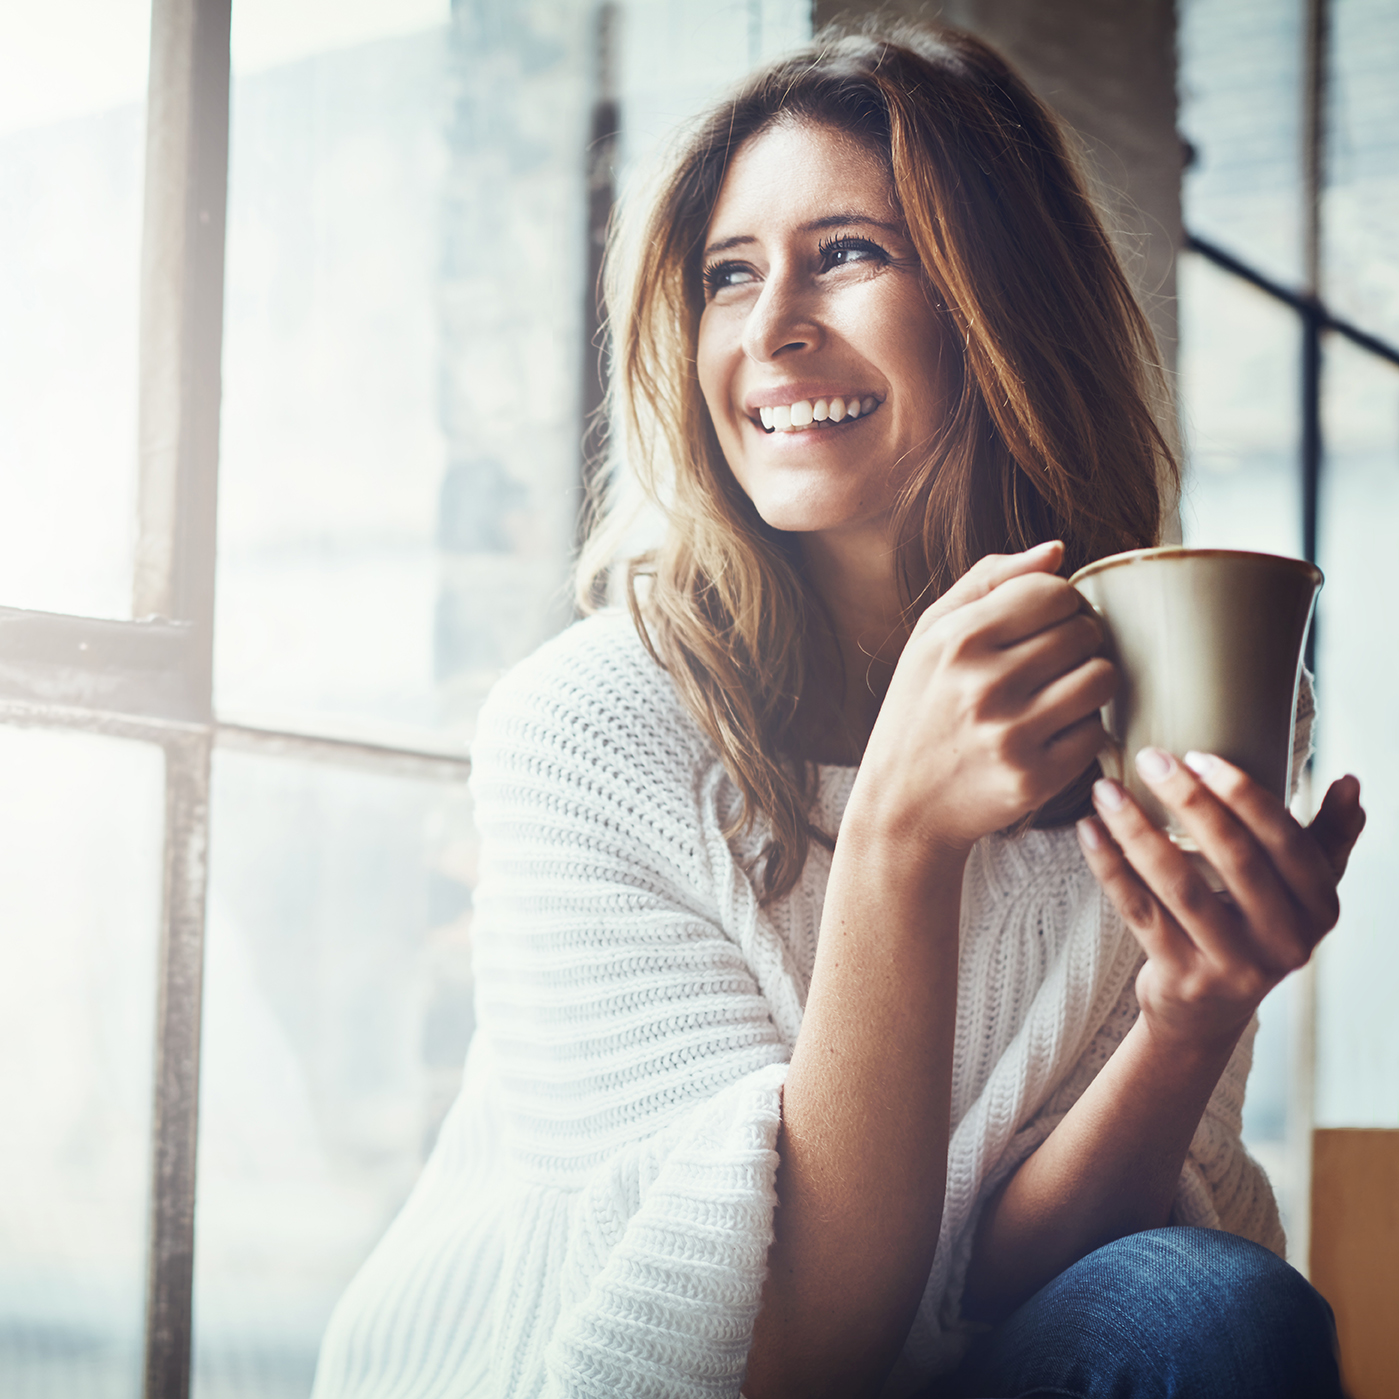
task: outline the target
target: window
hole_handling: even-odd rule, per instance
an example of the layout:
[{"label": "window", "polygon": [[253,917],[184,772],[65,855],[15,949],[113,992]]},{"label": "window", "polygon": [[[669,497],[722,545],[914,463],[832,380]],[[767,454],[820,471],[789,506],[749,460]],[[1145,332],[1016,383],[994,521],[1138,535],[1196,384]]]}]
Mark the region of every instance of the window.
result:
[{"label": "window", "polygon": [[1313,631],[1319,714],[1313,795],[1346,770],[1361,775],[1370,820],[1343,886],[1343,918],[1307,974],[1293,978],[1264,1004],[1245,1132],[1280,1186],[1296,1259],[1307,1259],[1306,1211],[1312,1126],[1399,1126],[1399,1039],[1390,1004],[1396,963],[1386,876],[1399,852],[1399,825],[1391,808],[1399,756],[1391,718],[1397,674],[1391,619],[1399,599],[1387,562],[1399,519],[1399,99],[1391,77],[1399,54],[1399,11],[1378,0],[1191,0],[1181,10],[1181,124],[1194,152],[1183,191],[1190,249],[1181,267],[1182,388],[1192,474],[1184,511],[1186,542],[1299,552],[1318,561],[1326,574]]},{"label": "window", "polygon": [[423,0],[65,0],[0,16],[0,483],[0,790],[3,1085],[9,1115],[0,1194],[0,1388],[6,1395],[305,1399],[327,1311],[409,1190],[452,1099],[471,1026],[470,929],[474,852],[464,756],[477,706],[495,676],[571,617],[565,584],[579,505],[583,416],[596,402],[596,239],[616,188],[676,122],[755,61],[808,36],[809,6],[789,0],[473,3]]}]

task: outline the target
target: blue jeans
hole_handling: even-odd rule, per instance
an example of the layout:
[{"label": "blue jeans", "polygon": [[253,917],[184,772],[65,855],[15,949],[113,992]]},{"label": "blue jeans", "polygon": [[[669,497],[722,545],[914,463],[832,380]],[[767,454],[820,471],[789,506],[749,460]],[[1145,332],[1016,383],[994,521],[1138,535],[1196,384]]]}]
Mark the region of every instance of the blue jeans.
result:
[{"label": "blue jeans", "polygon": [[1017,1399],[1021,1396],[1068,1396],[1072,1399],[1342,1399],[1331,1308],[1300,1274],[1262,1247],[1227,1233],[1204,1229],[1172,1227],[1130,1235],[1091,1253],[1047,1284],[974,1348],[958,1371],[931,1391],[928,1399]]}]

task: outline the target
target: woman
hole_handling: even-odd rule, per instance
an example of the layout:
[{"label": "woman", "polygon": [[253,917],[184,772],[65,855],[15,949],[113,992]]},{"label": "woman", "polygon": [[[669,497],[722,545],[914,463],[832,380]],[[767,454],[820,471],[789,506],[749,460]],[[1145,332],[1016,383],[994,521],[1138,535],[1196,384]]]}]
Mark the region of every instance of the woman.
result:
[{"label": "woman", "polygon": [[[413,1198],[342,1301],[325,1340],[316,1395],[839,1395],[935,1393],[1339,1394],[1325,1306],[1285,1264],[1272,1192],[1237,1138],[1255,1007],[1336,921],[1336,883],[1363,819],[1353,778],[1336,784],[1308,831],[1226,762],[1145,752],[1138,763],[1222,874],[1232,898],[1218,900],[1116,783],[1090,784],[1115,674],[1063,574],[1096,556],[1155,542],[1174,460],[1152,413],[1160,398],[1150,337],[1052,119],[996,56],[970,37],[916,32],[835,40],[760,72],[691,137],[610,284],[617,405],[628,461],[666,517],[665,541],[628,574],[629,615],[603,612],[554,640],[499,685],[480,718],[473,777],[483,842],[477,917],[478,1023],[461,1096]],[[584,591],[611,554],[605,527],[583,567]]]}]

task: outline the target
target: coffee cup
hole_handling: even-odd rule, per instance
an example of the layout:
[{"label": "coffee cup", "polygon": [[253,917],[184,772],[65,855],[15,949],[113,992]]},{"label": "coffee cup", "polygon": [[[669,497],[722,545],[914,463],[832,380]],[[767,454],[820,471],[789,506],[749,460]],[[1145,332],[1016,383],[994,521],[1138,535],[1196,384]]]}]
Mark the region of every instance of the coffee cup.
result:
[{"label": "coffee cup", "polygon": [[1298,559],[1253,552],[1168,546],[1113,555],[1088,564],[1069,579],[1104,624],[1108,653],[1119,669],[1118,689],[1102,714],[1110,742],[1100,761],[1106,774],[1119,779],[1147,814],[1182,850],[1195,851],[1195,842],[1141,780],[1133,758],[1142,747],[1157,747],[1180,757],[1193,750],[1218,755],[1239,767],[1285,803],[1289,798],[1295,708],[1306,635],[1323,576],[1314,565]]}]

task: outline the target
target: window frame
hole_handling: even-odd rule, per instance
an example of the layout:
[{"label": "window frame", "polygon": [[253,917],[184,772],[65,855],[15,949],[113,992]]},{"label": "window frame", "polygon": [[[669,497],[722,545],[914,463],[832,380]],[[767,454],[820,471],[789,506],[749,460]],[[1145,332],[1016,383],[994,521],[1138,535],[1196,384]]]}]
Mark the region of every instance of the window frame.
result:
[{"label": "window frame", "polygon": [[[80,730],[154,744],[162,749],[165,791],[163,874],[151,1138],[143,1392],[147,1399],[186,1399],[190,1388],[200,1032],[213,747],[341,765],[447,783],[463,782],[471,769],[467,755],[220,722],[213,707],[213,645],[230,83],[231,0],[152,0],[141,265],[138,403],[138,521],[131,620],[112,620],[0,607],[0,724]],[[1304,164],[1307,234],[1307,284],[1299,292],[1273,281],[1233,253],[1187,232],[1183,246],[1292,309],[1303,320],[1299,391],[1304,554],[1316,557],[1318,492],[1324,461],[1320,398],[1324,335],[1333,332],[1397,366],[1399,350],[1329,311],[1319,287],[1330,0],[1308,0]],[[589,252],[584,411],[593,420],[602,403],[595,294],[602,242],[613,199],[611,172],[620,122],[608,57],[616,15],[604,4],[597,19],[599,88],[589,149]],[[1302,1054],[1310,1064],[1314,1031],[1307,1016]],[[582,478],[589,482],[598,464],[585,455]],[[1310,1133],[1310,1097],[1299,1103]]]},{"label": "window frame", "polygon": [[165,799],[148,1205],[142,1394],[148,1399],[186,1399],[190,1389],[200,1034],[209,840],[211,760],[214,746],[448,783],[464,782],[471,767],[464,751],[437,751],[221,722],[213,709],[213,643],[229,124],[231,0],[152,0],[139,295],[137,539],[133,572],[132,621],[0,607],[0,725],[80,730],[152,744],[162,749]]},{"label": "window frame", "polygon": [[[1399,348],[1333,311],[1324,297],[1324,195],[1328,177],[1327,158],[1331,134],[1328,125],[1331,73],[1332,0],[1306,0],[1303,17],[1301,180],[1303,251],[1302,286],[1294,289],[1260,271],[1246,257],[1184,229],[1182,247],[1290,309],[1301,321],[1297,388],[1298,446],[1302,553],[1309,562],[1317,563],[1320,503],[1326,454],[1322,407],[1326,336],[1336,334],[1379,359],[1399,368]],[[1312,1176],[1312,1138],[1315,1120],[1315,1070],[1317,1051],[1316,962],[1312,961],[1297,974],[1299,995],[1290,1030],[1290,1098],[1287,1111],[1286,1150],[1291,1162],[1293,1216],[1289,1226],[1289,1255],[1305,1273],[1310,1255]],[[1325,679],[1317,674],[1317,619],[1314,614],[1306,639],[1305,663],[1320,689]],[[1309,786],[1301,800],[1310,805]]]}]

